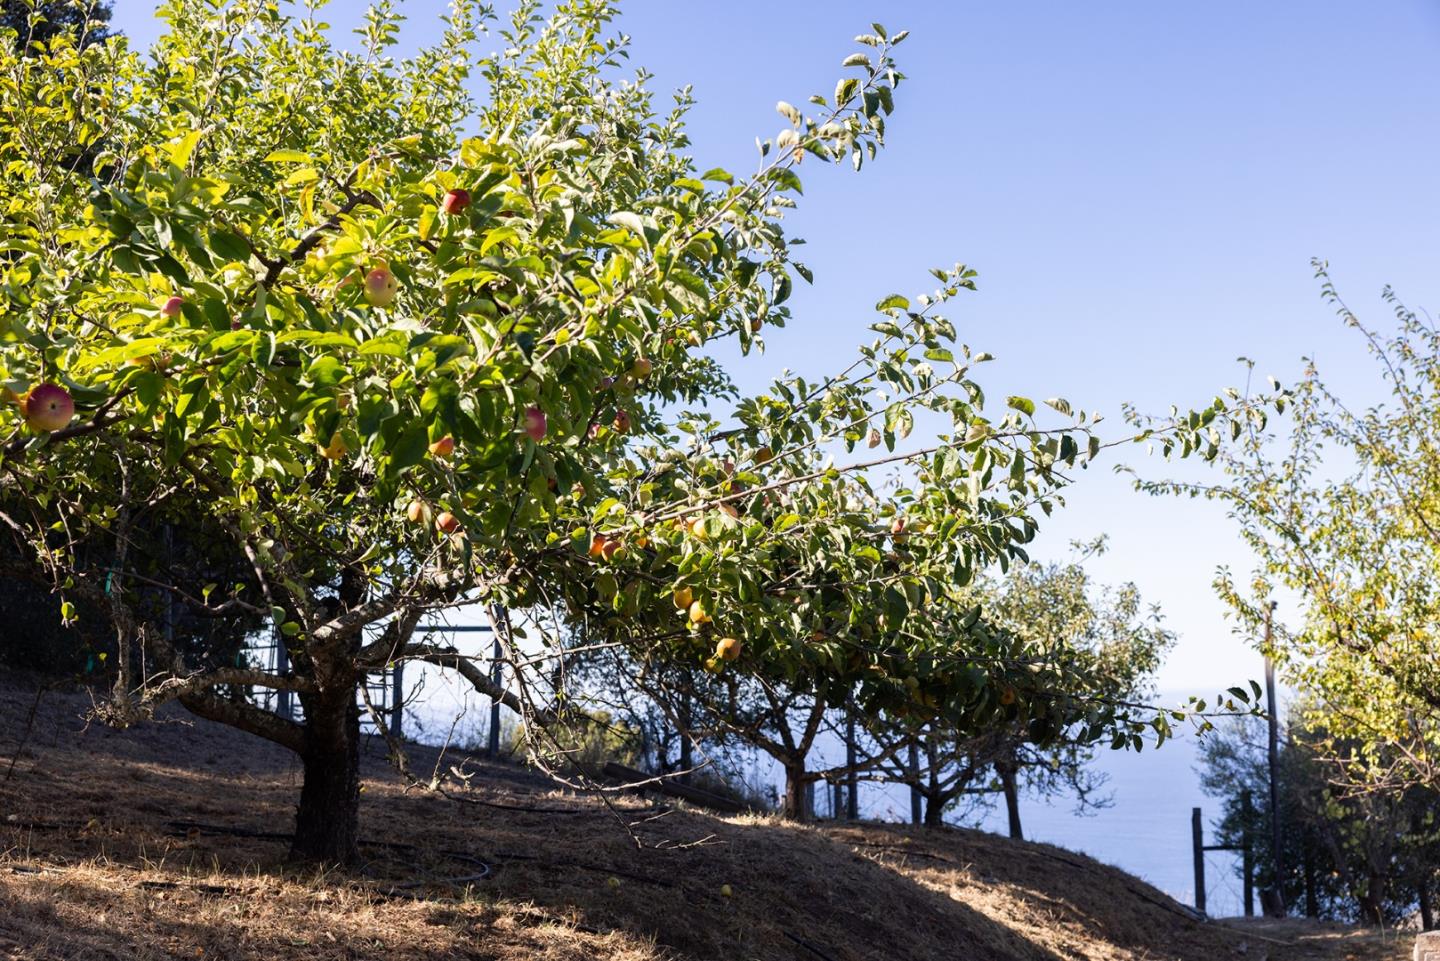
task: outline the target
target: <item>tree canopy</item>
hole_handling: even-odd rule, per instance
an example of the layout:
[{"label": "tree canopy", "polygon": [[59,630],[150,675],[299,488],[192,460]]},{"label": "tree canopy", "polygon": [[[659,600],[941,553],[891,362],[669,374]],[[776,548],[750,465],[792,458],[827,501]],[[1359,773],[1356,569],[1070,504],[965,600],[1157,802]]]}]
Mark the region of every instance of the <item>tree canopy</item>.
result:
[{"label": "tree canopy", "polygon": [[[28,568],[49,578],[70,620],[85,606],[104,611],[118,643],[114,695],[101,712],[112,723],[135,723],[168,699],[296,750],[306,762],[295,854],[343,861],[354,855],[359,683],[400,658],[449,666],[541,727],[565,721],[563,623],[642,662],[747,677],[924,718],[1015,716],[1006,688],[1037,691],[1019,704],[1037,741],[1080,723],[1090,737],[1133,736],[1154,720],[1114,701],[1067,695],[1062,665],[1003,656],[1007,642],[960,593],[981,571],[1019,559],[1071,476],[1109,445],[1150,438],[1177,456],[1214,456],[1221,424],[1259,413],[1234,393],[1131,435],[1102,440],[1097,417],[1058,399],[989,401],[976,372],[990,356],[961,343],[943,307],[975,285],[968,266],[933,270],[934,292],[913,298],[887,293],[853,364],[821,377],[784,373],[763,392],[744,397],[709,348],[731,340],[753,358],[768,329],[789,322],[792,284],[812,278],[783,222],[802,194],[801,163],[862,166],[878,154],[903,76],[892,57],[905,32],[861,34],[832,93],[778,106],[780,124],[748,176],[696,165],[686,151],[687,90],[660,110],[639,71],[628,75],[609,0],[523,4],[503,23],[475,0],[456,0],[435,43],[406,60],[393,57],[401,18],[386,0],[367,9],[355,53],[333,46],[318,3],[169,0],[158,11],[168,28],[147,59],[116,38],[86,46],[64,32],[24,56],[0,52],[0,105],[13,120],[0,140],[4,245],[0,376],[15,402],[0,414],[0,520]],[[157,588],[206,617],[262,618],[284,639],[293,671],[194,663],[138,601]],[[424,615],[477,602],[530,612],[545,634],[501,633],[519,689],[499,690],[473,659],[411,636]],[[136,531],[188,524],[203,511],[243,575],[196,586],[137,552]],[[242,685],[296,691],[303,722],[215,692]],[[505,45],[481,55],[477,39],[494,28]],[[61,160],[76,148],[90,152],[85,172]],[[882,491],[875,479],[889,469],[900,486]]]},{"label": "tree canopy", "polygon": [[1150,490],[1213,498],[1226,505],[1258,560],[1249,578],[1222,568],[1215,584],[1245,630],[1262,637],[1276,596],[1297,597],[1302,607],[1294,618],[1274,618],[1268,652],[1305,696],[1305,709],[1316,711],[1317,751],[1332,743],[1332,775],[1356,789],[1403,790],[1412,784],[1440,787],[1440,667],[1435,655],[1440,606],[1433,573],[1440,560],[1440,533],[1434,507],[1440,500],[1440,463],[1434,441],[1440,417],[1440,333],[1425,317],[1409,309],[1389,290],[1384,293],[1396,316],[1393,330],[1367,322],[1345,306],[1323,263],[1315,263],[1323,296],[1360,338],[1380,372],[1384,402],[1362,404],[1342,396],[1327,383],[1318,364],[1307,359],[1304,377],[1294,386],[1283,430],[1245,430],[1219,460],[1225,476],[1219,482],[1150,484]]}]

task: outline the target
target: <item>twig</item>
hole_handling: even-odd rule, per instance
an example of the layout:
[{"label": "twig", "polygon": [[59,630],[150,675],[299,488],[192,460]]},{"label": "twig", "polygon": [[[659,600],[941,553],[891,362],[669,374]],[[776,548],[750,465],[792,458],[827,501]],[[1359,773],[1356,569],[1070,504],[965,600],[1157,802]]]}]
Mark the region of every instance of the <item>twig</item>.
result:
[{"label": "twig", "polygon": [[8,783],[13,775],[16,765],[28,742],[32,732],[39,705],[44,694],[49,688],[49,684],[44,684],[37,689],[34,701],[29,712],[24,732],[11,759],[4,779],[0,783]]}]

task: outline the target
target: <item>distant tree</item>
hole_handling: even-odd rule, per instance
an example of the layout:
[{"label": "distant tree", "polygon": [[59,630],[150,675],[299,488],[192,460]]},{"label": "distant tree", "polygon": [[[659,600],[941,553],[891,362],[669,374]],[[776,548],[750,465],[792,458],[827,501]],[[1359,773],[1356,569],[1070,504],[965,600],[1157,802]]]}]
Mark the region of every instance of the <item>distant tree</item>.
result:
[{"label": "distant tree", "polygon": [[[1356,790],[1346,786],[1340,764],[1331,755],[1339,741],[1316,722],[1326,712],[1313,704],[1292,712],[1277,770],[1282,864],[1275,865],[1270,847],[1271,825],[1268,805],[1269,775],[1265,724],[1242,718],[1201,740],[1202,788],[1222,801],[1222,815],[1218,827],[1218,843],[1238,845],[1250,837],[1257,876],[1261,883],[1279,885],[1285,903],[1311,917],[1350,922],[1395,923],[1417,915],[1426,930],[1434,926],[1435,890],[1440,874],[1440,799],[1430,788],[1412,784],[1399,791]],[[1356,743],[1351,749],[1371,753],[1373,747]]]},{"label": "distant tree", "polygon": [[[1024,793],[1045,797],[1070,793],[1082,808],[1107,804],[1099,794],[1105,777],[1093,768],[1098,733],[1085,723],[1083,705],[1135,706],[1152,694],[1152,678],[1175,639],[1155,607],[1146,608],[1134,583],[1112,588],[1094,585],[1084,565],[1087,559],[1105,552],[1105,538],[1076,546],[1077,556],[1067,563],[1028,563],[1014,567],[1006,577],[984,579],[967,593],[997,636],[1007,638],[1010,647],[993,652],[1013,668],[997,693],[1008,716],[998,723],[974,729],[939,723],[928,724],[916,735],[920,764],[910,767],[907,752],[893,751],[884,769],[889,778],[913,785],[925,800],[925,822],[939,825],[947,809],[968,800],[984,805],[997,794],[1004,800],[1011,837],[1023,837],[1018,798]],[[1075,721],[1058,732],[1035,729],[1032,710],[1019,710],[1018,705],[1038,698],[1073,704]],[[1063,677],[1062,683],[1027,684],[1023,669],[1042,670]],[[1114,747],[1136,747],[1134,731],[1109,735]],[[1151,733],[1168,737],[1168,721],[1157,715]],[[898,734],[893,725],[879,738],[889,744]]]},{"label": "distant tree", "polygon": [[68,33],[76,37],[78,46],[83,47],[102,41],[112,35],[109,26],[112,16],[112,0],[0,0],[0,33],[13,30],[18,48],[23,52],[33,53],[33,44],[47,45],[57,36]]}]

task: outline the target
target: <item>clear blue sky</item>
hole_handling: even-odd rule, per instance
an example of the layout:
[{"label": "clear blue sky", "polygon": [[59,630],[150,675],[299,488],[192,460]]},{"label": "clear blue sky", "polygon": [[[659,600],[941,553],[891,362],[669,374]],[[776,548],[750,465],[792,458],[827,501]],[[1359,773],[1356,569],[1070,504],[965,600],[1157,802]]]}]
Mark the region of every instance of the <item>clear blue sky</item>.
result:
[{"label": "clear blue sky", "polygon": [[[1378,317],[1380,287],[1392,283],[1414,307],[1435,304],[1440,184],[1434,172],[1440,149],[1440,4],[1421,0],[1158,3],[1148,0],[1016,3],[732,0],[725,4],[632,0],[617,28],[633,36],[633,61],[654,71],[658,90],[693,82],[699,101],[690,126],[699,164],[750,169],[754,137],[779,131],[774,102],[831,90],[854,37],[874,19],[912,32],[898,54],[909,81],[899,90],[886,153],[862,174],[806,163],[805,197],[789,226],[806,239],[817,285],[796,292],[794,325],[771,337],[768,355],[745,366],[742,383],[756,388],[784,365],[819,373],[848,360],[882,294],[928,290],[926,267],[964,261],[980,270],[980,290],[952,310],[967,343],[998,355],[982,380],[991,394],[1063,395],[1082,407],[1110,412],[1117,432],[1122,400],[1155,411],[1200,404],[1241,377],[1237,355],[1256,357],[1262,372],[1293,380],[1302,354],[1314,354],[1337,381],[1371,397],[1376,382],[1360,344],[1319,300],[1308,258],[1327,257],[1351,306]],[[1095,566],[1104,580],[1135,580],[1183,636],[1161,679],[1164,688],[1197,690],[1258,676],[1255,656],[1230,630],[1208,586],[1218,563],[1246,568],[1249,561],[1220,511],[1209,505],[1144,498],[1104,468],[1089,472],[1043,536],[1040,553],[1059,556],[1070,539],[1110,533],[1113,551]],[[142,47],[157,33],[149,0],[115,0],[115,24]],[[417,41],[434,28],[439,0],[407,0],[407,35]],[[338,0],[328,18],[340,27],[359,17],[360,2]],[[1136,450],[1119,457],[1158,477],[1168,470]]]}]

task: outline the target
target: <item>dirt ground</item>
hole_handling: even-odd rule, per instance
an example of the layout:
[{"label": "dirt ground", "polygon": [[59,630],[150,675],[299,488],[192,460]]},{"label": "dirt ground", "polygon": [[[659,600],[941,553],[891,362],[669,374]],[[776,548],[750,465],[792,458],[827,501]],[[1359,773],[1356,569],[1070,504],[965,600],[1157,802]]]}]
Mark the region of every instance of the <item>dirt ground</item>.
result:
[{"label": "dirt ground", "polygon": [[[931,830],[888,825],[796,826],[761,817],[724,817],[626,795],[600,799],[558,789],[516,765],[470,762],[472,785],[452,798],[408,787],[383,761],[381,744],[368,746],[362,802],[363,866],[351,873],[299,868],[284,861],[301,772],[283,749],[176,711],[140,728],[116,732],[84,722],[90,699],[80,691],[36,693],[24,678],[0,678],[0,959],[338,959],[601,961],[952,959],[1139,961],[1390,961],[1411,955],[1406,936],[1294,922],[1200,922],[1162,893],[1126,874],[1062,849],[958,829]],[[441,760],[434,750],[416,747],[410,763],[425,775]]]}]

